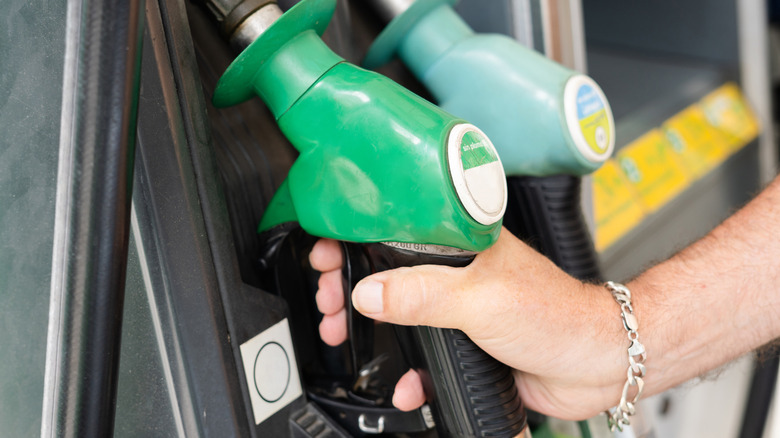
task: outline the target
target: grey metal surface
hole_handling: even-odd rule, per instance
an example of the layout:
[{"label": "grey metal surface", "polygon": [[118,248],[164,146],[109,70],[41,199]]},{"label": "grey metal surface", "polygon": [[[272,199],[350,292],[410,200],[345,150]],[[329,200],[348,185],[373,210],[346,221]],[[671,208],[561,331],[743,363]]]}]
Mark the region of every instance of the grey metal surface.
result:
[{"label": "grey metal surface", "polygon": [[167,344],[160,316],[161,307],[156,301],[155,290],[165,287],[154,267],[154,260],[149,258],[138,244],[139,239],[137,214],[134,210],[131,235],[125,296],[125,312],[122,337],[121,365],[118,386],[116,423],[114,437],[186,437],[178,406],[171,365],[177,363],[168,357]]},{"label": "grey metal surface", "polygon": [[511,3],[512,23],[513,27],[512,34],[519,43],[526,47],[534,48],[534,29],[532,24],[534,21],[533,9],[530,0],[516,0]]},{"label": "grey metal surface", "polygon": [[271,3],[255,11],[239,24],[230,38],[230,43],[237,54],[247,47],[268,29],[283,13],[280,9],[277,4]]},{"label": "grey metal surface", "polygon": [[709,61],[715,64],[724,64],[735,63],[738,57],[736,2],[732,0],[688,0],[684,1],[668,0],[611,2],[599,0],[582,0],[585,22],[585,28],[588,44],[628,48],[635,51],[643,51],[682,56]]},{"label": "grey metal surface", "polygon": [[589,73],[601,86],[610,103],[616,123],[616,151],[651,129],[658,126],[671,116],[698,100],[734,75],[719,66],[682,57],[654,56],[635,51],[608,49],[590,45],[588,54],[589,62]]},{"label": "grey metal surface", "polygon": [[541,25],[544,31],[544,52],[546,56],[567,67],[581,72],[586,73],[585,33],[584,35],[582,9],[580,1],[560,0],[536,0],[540,3],[541,15]]},{"label": "grey metal surface", "polygon": [[40,435],[52,246],[54,223],[55,182],[57,170],[66,9],[66,2],[7,0],[0,3],[0,14],[5,18],[0,37],[0,330],[0,427],[0,436],[31,437]]},{"label": "grey metal surface", "polygon": [[778,168],[778,151],[775,135],[775,128],[773,119],[772,84],[770,77],[769,54],[769,20],[767,16],[766,2],[761,0],[738,0],[737,8],[740,77],[743,89],[746,96],[761,123],[763,130],[759,143],[759,150],[760,160],[759,169],[762,182],[768,182],[776,176]]},{"label": "grey metal surface", "polygon": [[372,7],[383,22],[388,23],[396,17],[400,15],[408,9],[415,0],[368,0],[367,2]]}]

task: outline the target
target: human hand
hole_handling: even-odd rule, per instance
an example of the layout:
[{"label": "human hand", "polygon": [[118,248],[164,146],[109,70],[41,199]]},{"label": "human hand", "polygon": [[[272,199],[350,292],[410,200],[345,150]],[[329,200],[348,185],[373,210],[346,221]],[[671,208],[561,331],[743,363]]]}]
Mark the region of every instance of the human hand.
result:
[{"label": "human hand", "polygon": [[[423,325],[461,329],[486,352],[515,369],[516,380],[521,397],[528,407],[542,413],[565,419],[581,419],[590,417],[613,405],[622,388],[625,363],[622,327],[615,319],[617,308],[609,293],[599,286],[584,284],[561,271],[551,262],[503,229],[495,245],[477,256],[469,266],[462,268],[427,265],[382,272],[363,279],[355,288],[352,299],[357,310],[375,320],[405,325]],[[347,339],[346,321],[340,271],[342,256],[337,241],[321,240],[315,245],[310,257],[311,265],[322,272],[316,301],[324,316],[320,328],[321,338],[330,345],[337,345]],[[393,402],[400,410],[412,410],[426,401],[419,376],[411,370],[397,383]]]}]

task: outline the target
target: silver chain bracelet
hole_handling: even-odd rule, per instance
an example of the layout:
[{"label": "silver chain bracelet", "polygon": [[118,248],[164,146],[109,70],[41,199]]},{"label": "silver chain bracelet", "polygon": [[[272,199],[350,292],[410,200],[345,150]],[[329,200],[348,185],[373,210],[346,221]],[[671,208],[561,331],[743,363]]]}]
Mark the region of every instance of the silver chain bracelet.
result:
[{"label": "silver chain bracelet", "polygon": [[[638,341],[638,323],[631,304],[631,293],[627,287],[621,284],[609,281],[604,285],[611,293],[620,306],[622,319],[624,327],[628,333],[629,344],[628,351],[628,357],[629,365],[627,371],[627,380],[623,388],[619,404],[615,408],[605,411],[609,428],[613,432],[617,429],[622,432],[623,426],[630,425],[630,417],[636,413],[636,405],[643,391],[644,385],[643,379],[647,373],[644,364],[646,357],[645,347]],[[637,391],[633,399],[629,401],[629,388],[637,386]]]}]

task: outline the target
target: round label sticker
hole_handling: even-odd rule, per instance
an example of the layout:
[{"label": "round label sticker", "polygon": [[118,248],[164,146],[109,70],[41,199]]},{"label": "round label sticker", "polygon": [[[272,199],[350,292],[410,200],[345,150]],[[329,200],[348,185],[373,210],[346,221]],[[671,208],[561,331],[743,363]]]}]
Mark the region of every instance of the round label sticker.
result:
[{"label": "round label sticker", "polygon": [[290,360],[288,355],[284,348],[277,342],[268,342],[260,348],[255,359],[254,370],[254,376],[255,388],[259,396],[267,403],[274,403],[280,400],[286,392],[289,386],[291,373],[290,370]]},{"label": "round label sticker", "polygon": [[507,198],[507,191],[506,180],[502,164],[494,146],[487,136],[480,130],[471,124],[460,124],[453,127],[449,135],[447,147],[449,169],[456,191],[461,203],[472,218],[483,225],[491,225],[499,221],[503,215],[506,208]]},{"label": "round label sticker", "polygon": [[589,77],[582,75],[577,75],[569,78],[564,91],[564,109],[570,134],[578,150],[584,157],[593,162],[603,162],[610,156],[614,147],[614,119],[607,100],[599,86]]}]

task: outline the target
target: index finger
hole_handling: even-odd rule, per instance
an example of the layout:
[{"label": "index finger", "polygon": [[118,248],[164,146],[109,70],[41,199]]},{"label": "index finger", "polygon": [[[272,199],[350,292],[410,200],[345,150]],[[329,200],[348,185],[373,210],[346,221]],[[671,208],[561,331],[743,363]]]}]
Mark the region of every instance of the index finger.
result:
[{"label": "index finger", "polygon": [[309,260],[312,268],[321,272],[325,272],[340,269],[343,263],[343,255],[338,241],[331,239],[321,239],[315,243],[309,256]]}]

